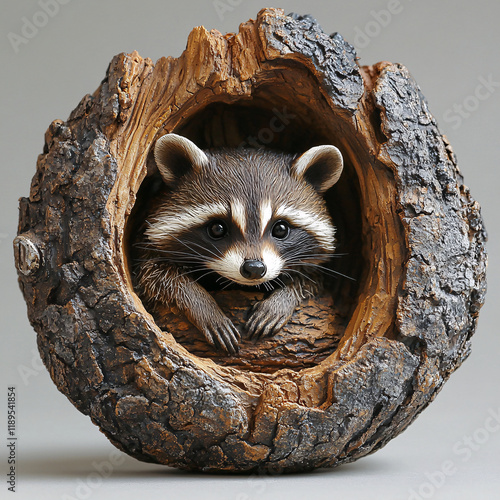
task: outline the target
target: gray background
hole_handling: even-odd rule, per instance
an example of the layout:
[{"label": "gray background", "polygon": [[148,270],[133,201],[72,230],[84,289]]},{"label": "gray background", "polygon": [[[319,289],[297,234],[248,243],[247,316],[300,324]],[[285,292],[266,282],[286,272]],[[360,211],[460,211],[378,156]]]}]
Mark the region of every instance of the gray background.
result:
[{"label": "gray background", "polygon": [[[192,27],[202,24],[223,32],[238,30],[238,24],[256,15],[266,5],[254,0],[183,1],[66,0],[48,17],[45,25],[28,34],[27,43],[12,44],[13,35],[21,35],[25,19],[44,24],[41,5],[45,2],[33,1],[1,1],[0,37],[1,68],[0,303],[2,309],[2,387],[0,395],[0,434],[2,441],[2,478],[5,468],[6,394],[8,385],[17,385],[19,417],[18,430],[19,474],[17,499],[101,499],[120,496],[121,500],[146,495],[151,498],[296,499],[305,497],[323,498],[418,499],[418,498],[469,499],[500,499],[500,338],[498,333],[499,269],[498,114],[500,110],[499,29],[500,3],[495,1],[365,0],[319,2],[280,1],[286,12],[312,13],[328,33],[338,31],[357,48],[363,65],[383,60],[405,63],[422,88],[443,133],[449,135],[467,184],[481,204],[490,238],[487,302],[481,313],[471,356],[451,378],[435,401],[406,431],[378,453],[338,469],[283,477],[189,475],[172,469],[138,462],[114,451],[113,445],[55,389],[36,352],[35,335],[26,318],[26,308],[16,283],[11,242],[16,233],[18,196],[27,196],[37,157],[43,146],[43,134],[53,118],[65,119],[86,93],[93,92],[103,77],[109,61],[116,53],[137,50],[143,57],[180,56]],[[8,498],[7,484],[0,480],[0,498]]]}]

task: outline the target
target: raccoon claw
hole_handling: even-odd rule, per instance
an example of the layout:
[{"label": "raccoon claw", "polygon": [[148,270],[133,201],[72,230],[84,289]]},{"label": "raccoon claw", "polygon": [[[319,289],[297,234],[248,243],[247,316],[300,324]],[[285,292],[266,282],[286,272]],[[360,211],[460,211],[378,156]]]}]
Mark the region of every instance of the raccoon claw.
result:
[{"label": "raccoon claw", "polygon": [[202,328],[202,332],[209,343],[217,348],[221,348],[232,355],[237,354],[239,348],[238,344],[241,337],[238,331],[229,319],[224,317],[213,323]]},{"label": "raccoon claw", "polygon": [[293,312],[293,308],[290,313],[284,312],[277,313],[265,300],[254,305],[249,319],[246,324],[249,339],[255,339],[273,336],[287,324]]}]

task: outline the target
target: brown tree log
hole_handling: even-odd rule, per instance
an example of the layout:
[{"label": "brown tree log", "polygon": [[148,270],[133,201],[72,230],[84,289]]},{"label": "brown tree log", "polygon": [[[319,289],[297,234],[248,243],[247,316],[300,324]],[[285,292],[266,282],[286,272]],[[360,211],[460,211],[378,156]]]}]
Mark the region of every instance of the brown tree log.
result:
[{"label": "brown tree log", "polygon": [[[326,36],[314,20],[266,8],[232,35],[195,27],[180,58],[162,58],[155,64],[135,53],[117,55],[110,64],[104,81],[94,94],[85,96],[66,122],[57,120],[49,127],[28,198],[21,199],[19,233],[14,243],[19,279],[43,360],[58,388],[122,450],[139,459],[188,469],[242,471],[254,470],[290,471],[340,465],[379,449],[408,426],[469,354],[470,341],[485,294],[485,236],[479,207],[463,184],[451,147],[439,131],[417,84],[403,66],[386,62],[360,68],[353,48],[337,34]],[[168,131],[184,135],[201,146],[264,145],[298,153],[316,144],[331,143],[340,147],[347,162],[341,181],[328,193],[327,202],[340,234],[338,272],[353,278],[333,278],[325,295],[312,300],[297,312],[286,330],[276,338],[256,343],[243,342],[240,355],[229,357],[210,350],[186,320],[170,309],[154,319],[134,292],[133,238],[157,179],[151,152],[156,139]],[[255,294],[218,292],[217,299],[236,320],[242,322]]]}]

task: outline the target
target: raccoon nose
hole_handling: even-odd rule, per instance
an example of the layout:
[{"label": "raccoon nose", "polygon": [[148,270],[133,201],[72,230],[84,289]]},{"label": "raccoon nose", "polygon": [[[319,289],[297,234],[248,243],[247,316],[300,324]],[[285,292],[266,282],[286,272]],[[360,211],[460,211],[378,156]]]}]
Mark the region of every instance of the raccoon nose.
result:
[{"label": "raccoon nose", "polygon": [[265,274],[267,270],[266,265],[262,261],[258,260],[245,260],[240,269],[240,272],[243,277],[247,279],[257,279],[262,278]]}]

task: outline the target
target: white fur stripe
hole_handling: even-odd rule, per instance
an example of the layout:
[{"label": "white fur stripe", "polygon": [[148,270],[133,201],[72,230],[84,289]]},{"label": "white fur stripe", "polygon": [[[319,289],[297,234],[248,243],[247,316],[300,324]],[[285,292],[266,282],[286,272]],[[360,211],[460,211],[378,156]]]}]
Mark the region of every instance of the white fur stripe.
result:
[{"label": "white fur stripe", "polygon": [[262,260],[266,266],[267,270],[265,275],[263,278],[264,281],[271,280],[279,276],[281,272],[284,265],[283,259],[276,253],[272,247],[266,247],[262,251]]},{"label": "white fur stripe", "polygon": [[246,229],[246,215],[245,206],[238,200],[231,200],[231,210],[232,218],[234,222],[240,229],[242,234],[245,235]]},{"label": "white fur stripe", "polygon": [[160,215],[145,232],[145,234],[151,242],[160,242],[172,235],[177,235],[185,231],[207,223],[210,219],[227,216],[228,208],[221,203],[213,203],[209,204],[185,208],[179,207],[178,213],[172,213]]},{"label": "white fur stripe", "polygon": [[259,208],[260,208],[260,227],[261,231],[260,234],[262,238],[264,234],[264,232],[272,217],[272,209],[271,204],[269,200],[264,200],[261,204]]},{"label": "white fur stripe", "polygon": [[241,252],[234,248],[232,248],[226,252],[222,258],[211,260],[207,263],[207,267],[215,271],[222,276],[230,279],[235,282],[243,284],[248,284],[247,280],[244,279],[240,272],[240,269],[244,261],[244,257],[242,256]]},{"label": "white fur stripe", "polygon": [[305,230],[315,236],[322,248],[328,251],[334,251],[334,239],[335,229],[329,220],[325,217],[319,216],[315,213],[311,213],[288,206],[280,206],[276,212],[276,216],[285,218],[292,224]]}]

